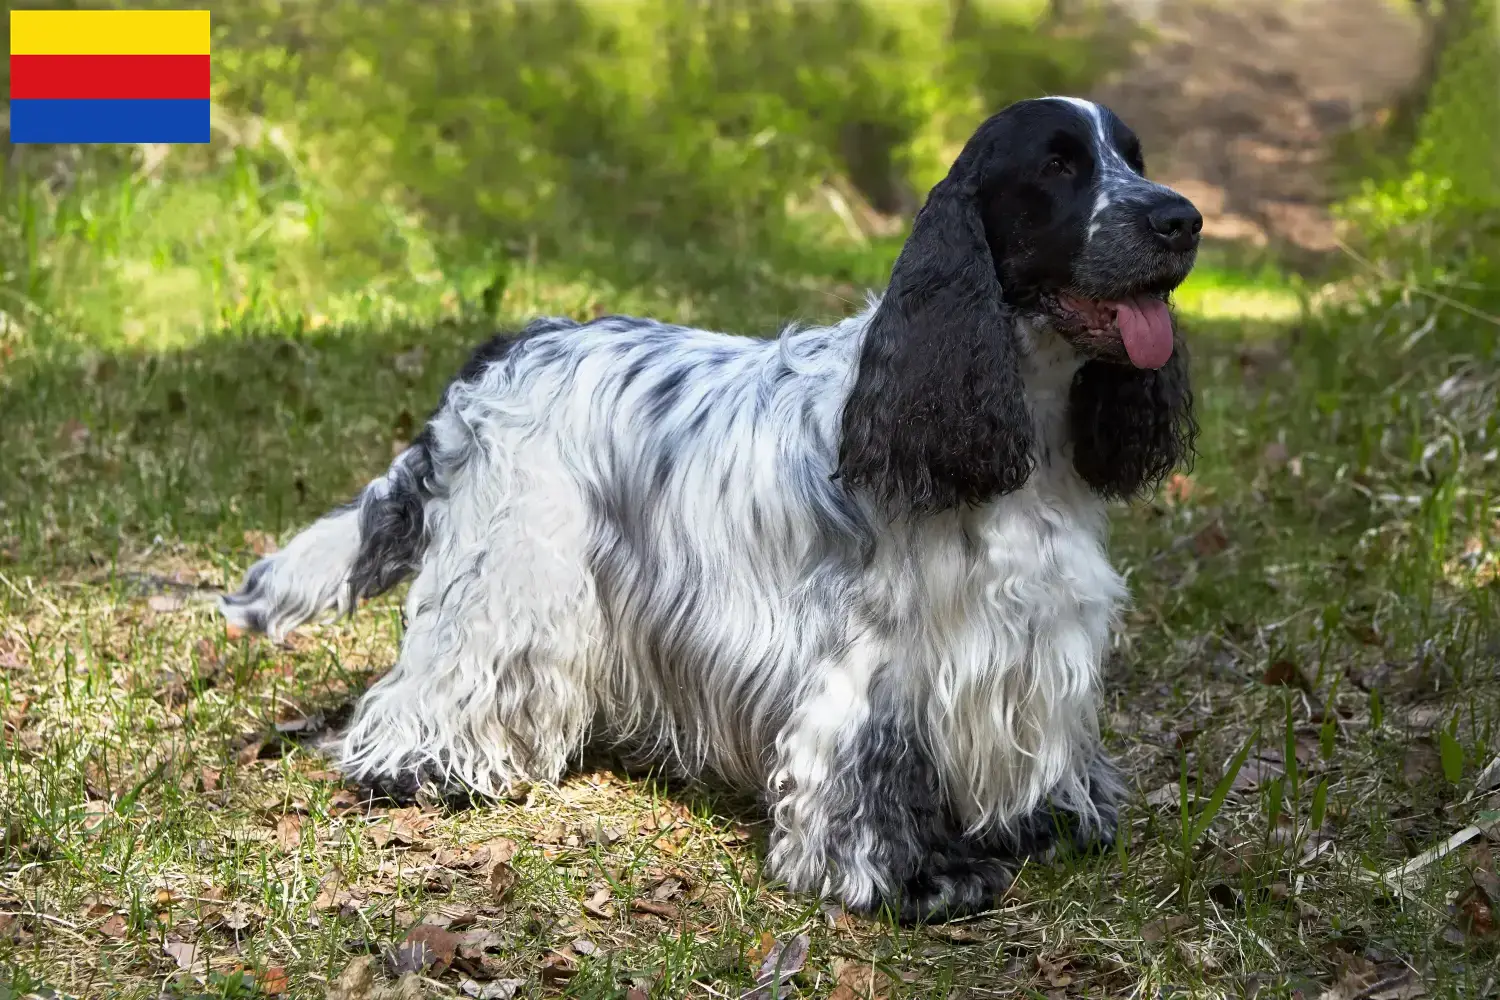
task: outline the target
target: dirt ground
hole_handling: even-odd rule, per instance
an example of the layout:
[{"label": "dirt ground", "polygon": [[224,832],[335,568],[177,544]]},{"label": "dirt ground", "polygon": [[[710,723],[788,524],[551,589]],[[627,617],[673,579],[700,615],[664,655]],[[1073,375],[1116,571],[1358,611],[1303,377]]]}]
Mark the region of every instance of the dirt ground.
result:
[{"label": "dirt ground", "polygon": [[1151,26],[1154,37],[1138,45],[1131,65],[1105,79],[1092,96],[1116,110],[1140,134],[1153,175],[1191,197],[1206,216],[1205,235],[1221,240],[1323,253],[1334,248],[1328,163],[1333,141],[1340,133],[1371,124],[1419,74],[1424,46],[1423,27],[1412,12],[1389,0],[1168,0],[1136,7],[1136,15]]}]

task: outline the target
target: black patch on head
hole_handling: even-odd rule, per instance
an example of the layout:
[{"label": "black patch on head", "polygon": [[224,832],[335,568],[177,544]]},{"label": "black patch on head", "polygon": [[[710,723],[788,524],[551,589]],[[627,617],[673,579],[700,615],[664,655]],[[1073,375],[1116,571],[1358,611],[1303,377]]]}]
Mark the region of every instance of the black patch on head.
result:
[{"label": "black patch on head", "polygon": [[1071,387],[1070,414],[1074,467],[1081,478],[1101,496],[1111,499],[1131,499],[1150,492],[1177,467],[1191,465],[1197,431],[1186,347],[1179,337],[1167,365],[1152,371],[1104,361],[1090,361],[1080,368]]},{"label": "black patch on head", "polygon": [[1131,169],[1142,177],[1146,177],[1146,167],[1141,144],[1136,134],[1112,110],[1099,105],[1106,133],[1113,147],[1121,156]]},{"label": "black patch on head", "polygon": [[1101,157],[1092,119],[1085,111],[1065,101],[1045,100],[1018,103],[990,120],[976,135],[993,132],[979,177],[978,202],[990,254],[1006,301],[1023,308],[1033,306],[1042,292],[1064,287],[1071,282],[1073,262],[1084,245],[1101,169]]}]

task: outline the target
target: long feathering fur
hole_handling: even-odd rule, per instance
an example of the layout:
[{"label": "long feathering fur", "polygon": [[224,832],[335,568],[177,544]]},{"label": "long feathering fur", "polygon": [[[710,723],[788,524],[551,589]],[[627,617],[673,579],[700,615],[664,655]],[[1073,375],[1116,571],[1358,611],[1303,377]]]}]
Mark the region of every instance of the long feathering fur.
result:
[{"label": "long feathering fur", "polygon": [[850,486],[867,489],[894,510],[933,513],[967,503],[980,503],[1022,487],[1033,469],[1032,428],[1018,366],[1017,345],[1005,332],[1013,322],[1002,296],[972,190],[966,190],[962,160],[932,192],[896,262],[888,291],[864,335],[855,381],[844,407],[839,470]]},{"label": "long feathering fur", "polygon": [[794,889],[833,893],[854,909],[890,905],[905,920],[981,909],[1006,885],[1018,859],[1063,843],[1084,844],[1111,836],[1121,787],[1100,747],[1095,711],[1101,663],[1124,587],[1105,556],[1105,499],[1143,491],[1189,452],[1193,427],[1184,364],[1149,373],[1081,358],[1040,313],[1008,305],[977,204],[996,151],[978,135],[920,214],[884,297],[847,321],[759,341],[638,319],[546,320],[483,346],[450,386],[421,436],[348,506],[332,512],[254,568],[221,608],[232,622],[279,635],[327,610],[345,612],[411,574],[400,659],[363,697],[335,753],[347,774],[395,794],[464,789],[497,796],[521,780],[557,781],[590,741],[607,743],[766,792],[774,826],[767,866]]}]

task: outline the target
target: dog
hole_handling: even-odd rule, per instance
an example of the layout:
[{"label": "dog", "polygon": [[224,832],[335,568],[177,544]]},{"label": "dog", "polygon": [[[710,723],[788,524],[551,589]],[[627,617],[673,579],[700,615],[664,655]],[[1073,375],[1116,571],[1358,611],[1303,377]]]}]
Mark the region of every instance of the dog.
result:
[{"label": "dog", "polygon": [[1073,98],[1042,98],[1014,104],[982,123],[918,213],[883,294],[844,321],[757,340],[637,318],[543,319],[482,345],[448,387],[423,432],[376,481],[257,564],[219,607],[232,625],[278,637],[324,611],[344,612],[412,576],[397,664],[364,694],[334,749],[343,772],[383,793],[500,796],[523,781],[556,782],[590,744],[764,793],[772,823],[766,867],[791,890],[824,893],[856,912],[887,910],[901,921],[941,920],[991,907],[1026,857],[1111,843],[1123,786],[1101,746],[1096,709],[1102,663],[1127,589],[1106,556],[1107,503],[1143,495],[1192,458],[1195,428],[1186,354],[1167,300],[1193,267],[1203,218],[1185,197],[1147,179],[1137,136],[1108,108]]}]

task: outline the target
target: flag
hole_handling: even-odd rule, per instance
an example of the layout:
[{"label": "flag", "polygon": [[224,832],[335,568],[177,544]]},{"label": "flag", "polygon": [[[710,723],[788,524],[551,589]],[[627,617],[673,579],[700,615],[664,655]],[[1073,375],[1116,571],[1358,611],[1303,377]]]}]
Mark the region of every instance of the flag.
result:
[{"label": "flag", "polygon": [[96,10],[34,11],[14,10],[10,12],[10,139],[12,143],[203,143],[209,142],[210,14],[205,10],[148,11]]}]

